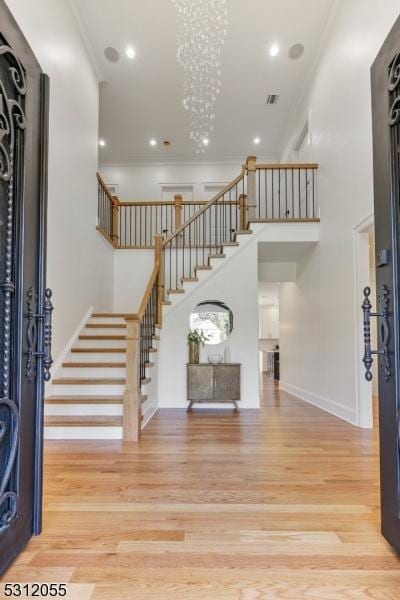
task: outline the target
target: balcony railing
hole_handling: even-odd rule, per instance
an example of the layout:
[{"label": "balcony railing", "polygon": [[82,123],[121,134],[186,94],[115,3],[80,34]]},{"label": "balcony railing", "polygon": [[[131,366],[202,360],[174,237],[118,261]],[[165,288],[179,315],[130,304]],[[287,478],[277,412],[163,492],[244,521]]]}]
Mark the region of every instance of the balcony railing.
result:
[{"label": "balcony railing", "polygon": [[168,239],[186,224],[182,230],[177,244],[203,248],[207,245],[216,247],[220,238],[232,241],[236,230],[246,229],[249,222],[310,221],[318,220],[319,214],[317,195],[317,164],[257,164],[254,156],[249,158],[243,168],[243,175],[238,183],[223,193],[223,201],[220,193],[213,209],[208,210],[202,221],[194,217],[211,203],[204,201],[186,201],[179,194],[171,201],[138,201],[132,202],[122,201],[117,197],[112,195],[99,174],[98,177],[98,229],[116,248],[127,249],[154,248],[154,236],[161,235]]}]

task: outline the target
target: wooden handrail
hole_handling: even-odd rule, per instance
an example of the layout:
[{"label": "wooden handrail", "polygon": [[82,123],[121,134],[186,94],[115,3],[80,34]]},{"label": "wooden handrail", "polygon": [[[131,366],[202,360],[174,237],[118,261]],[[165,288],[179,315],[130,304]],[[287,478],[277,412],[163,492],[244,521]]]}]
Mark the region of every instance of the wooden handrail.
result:
[{"label": "wooden handrail", "polygon": [[206,204],[203,208],[198,211],[187,221],[162,243],[164,248],[169,243],[176,238],[188,227],[202,214],[208,210],[210,206],[214,205],[217,201],[227,193],[239,182],[244,178],[246,171],[246,167],[247,166],[243,165],[241,174],[237,176],[235,180],[229,184],[214,197],[209,201]]},{"label": "wooden handrail", "polygon": [[110,200],[113,204],[114,205],[120,205],[118,197],[112,195],[108,187],[104,181],[99,173],[97,171],[96,175],[99,183]]},{"label": "wooden handrail", "polygon": [[156,260],[152,273],[149,280],[139,308],[137,314],[140,321],[145,313],[146,309],[153,287],[157,280],[158,275],[160,270],[160,264],[159,260]]},{"label": "wooden handrail", "polygon": [[281,164],[277,163],[273,163],[269,164],[256,164],[256,170],[263,170],[267,169],[269,170],[302,169],[308,169],[310,170],[319,168],[319,165],[316,163],[285,163]]},{"label": "wooden handrail", "polygon": [[[118,206],[122,207],[133,206],[175,206],[175,201],[153,201],[149,200],[143,201],[123,201],[118,198]],[[209,200],[198,200],[200,201],[192,200],[183,200],[182,203],[183,206],[187,206],[198,205],[202,206],[208,204]],[[224,201],[224,204],[231,205],[235,205],[238,203],[235,201]]]}]

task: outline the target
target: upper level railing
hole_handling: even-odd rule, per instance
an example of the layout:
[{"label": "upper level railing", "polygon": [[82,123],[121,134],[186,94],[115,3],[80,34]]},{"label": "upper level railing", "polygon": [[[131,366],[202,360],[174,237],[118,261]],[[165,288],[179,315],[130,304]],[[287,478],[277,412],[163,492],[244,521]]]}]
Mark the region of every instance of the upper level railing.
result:
[{"label": "upper level railing", "polygon": [[[99,221],[98,228],[116,248],[139,247],[155,247],[155,258],[154,267],[137,313],[127,318],[127,380],[124,398],[124,441],[134,441],[140,439],[141,421],[141,386],[146,380],[146,371],[157,334],[157,327],[162,325],[162,306],[167,300],[168,295],[182,290],[185,282],[197,281],[198,271],[211,269],[210,258],[224,258],[224,247],[237,244],[236,234],[247,230],[252,222],[301,222],[318,221],[319,212],[316,189],[316,164],[256,165],[256,157],[249,157],[237,178],[208,202],[185,203],[180,199],[167,203],[121,203],[104,189],[105,185],[99,175]],[[140,240],[137,228],[138,220],[142,228],[144,221],[147,235]],[[163,220],[159,211],[165,207],[171,207],[170,217]],[[140,214],[140,206],[152,208],[150,212]],[[132,238],[137,242],[138,236],[141,243],[131,246]],[[132,233],[132,223],[136,223],[136,231]],[[185,205],[189,207],[186,215],[183,209]],[[129,212],[123,213],[123,208],[129,208]],[[167,236],[170,228],[176,230]]]},{"label": "upper level railing", "polygon": [[[98,177],[98,230],[117,248],[125,249],[146,248],[154,248],[154,237],[161,234],[168,239],[190,221],[191,225],[183,228],[180,235],[185,245],[204,247],[207,236],[209,244],[217,245],[217,236],[221,237],[224,228],[223,238],[232,241],[235,230],[246,228],[249,221],[309,221],[318,220],[319,212],[317,197],[316,164],[257,164],[255,157],[249,157],[246,163],[240,185],[228,186],[209,202],[183,200],[179,194],[171,201],[144,201],[126,202],[112,195],[99,174]],[[208,211],[203,223],[194,217],[212,202],[219,207]]]}]

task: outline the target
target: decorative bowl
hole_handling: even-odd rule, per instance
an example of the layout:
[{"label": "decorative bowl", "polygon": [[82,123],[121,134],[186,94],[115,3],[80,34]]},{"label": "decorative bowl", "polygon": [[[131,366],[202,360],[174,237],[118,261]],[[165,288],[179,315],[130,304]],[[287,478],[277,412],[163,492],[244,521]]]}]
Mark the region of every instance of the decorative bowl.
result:
[{"label": "decorative bowl", "polygon": [[223,362],[223,355],[221,354],[210,354],[212,355],[208,355],[208,360],[210,364],[219,364]]}]

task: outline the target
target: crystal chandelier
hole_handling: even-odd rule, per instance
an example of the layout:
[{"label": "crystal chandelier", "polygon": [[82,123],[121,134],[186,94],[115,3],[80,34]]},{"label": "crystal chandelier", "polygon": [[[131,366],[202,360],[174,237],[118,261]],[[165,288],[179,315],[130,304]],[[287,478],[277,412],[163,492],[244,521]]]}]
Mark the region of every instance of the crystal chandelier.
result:
[{"label": "crystal chandelier", "polygon": [[227,33],[227,0],[171,0],[177,9],[178,21],[177,60],[184,72],[184,90],[183,107],[190,113],[190,137],[196,144],[198,154],[204,153],[213,129],[213,122],[215,118],[215,104],[221,89],[221,54]]}]

